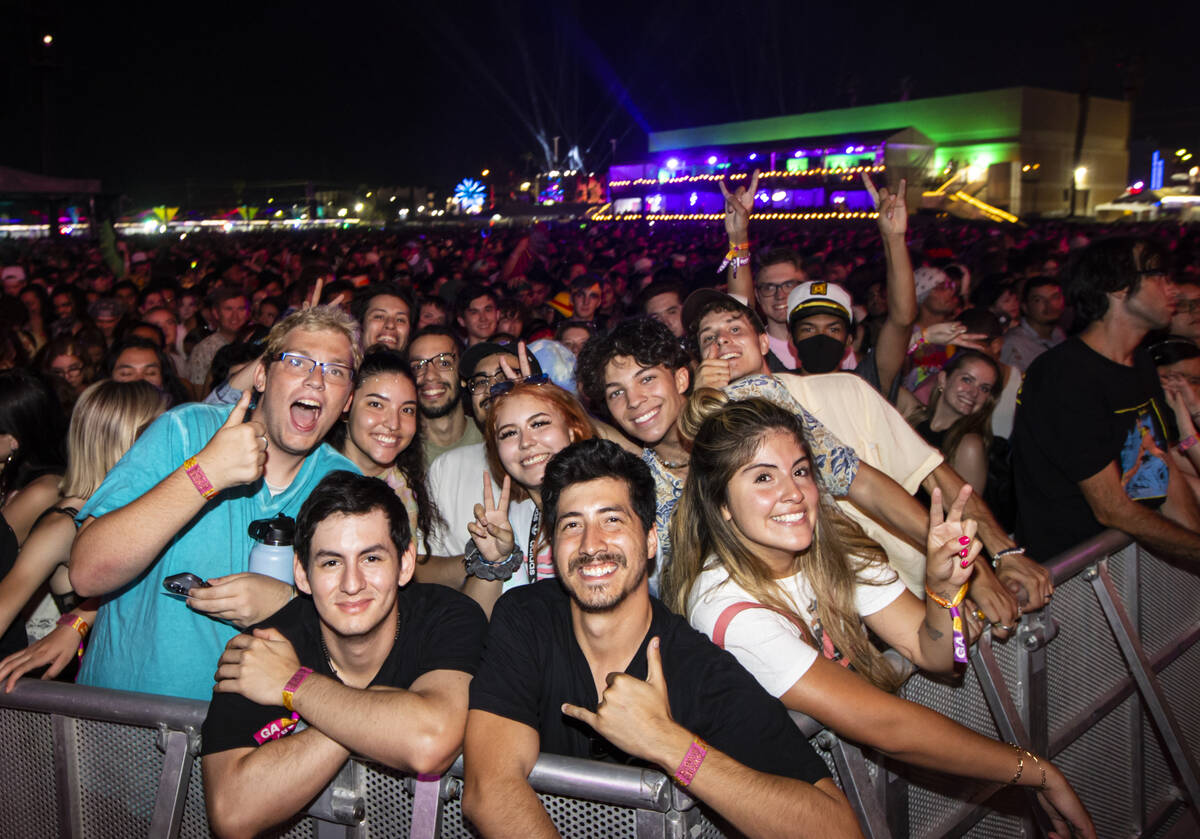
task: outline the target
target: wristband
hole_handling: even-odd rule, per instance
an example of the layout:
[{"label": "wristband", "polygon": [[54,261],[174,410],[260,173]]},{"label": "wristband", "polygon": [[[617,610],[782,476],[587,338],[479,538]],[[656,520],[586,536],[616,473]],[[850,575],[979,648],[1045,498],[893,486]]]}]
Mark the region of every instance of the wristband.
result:
[{"label": "wristband", "polygon": [[968,589],[968,583],[964,583],[962,586],[951,600],[944,599],[935,593],[926,585],[925,589],[927,596],[940,606],[947,609],[956,607],[961,604]]},{"label": "wristband", "polygon": [[282,695],[282,703],[289,712],[294,712],[292,704],[294,693],[305,680],[308,676],[312,675],[314,671],[310,668],[302,666],[295,672],[283,688]]},{"label": "wristband", "polygon": [[1179,442],[1178,446],[1179,452],[1186,452],[1200,441],[1194,433]]},{"label": "wristband", "polygon": [[992,556],[992,560],[991,564],[994,569],[999,570],[999,560],[1007,556],[1014,555],[1025,555],[1027,549],[1018,546],[1001,550],[996,552]]},{"label": "wristband", "polygon": [[187,475],[197,490],[201,493],[204,498],[209,499],[213,498],[217,493],[204,472],[199,465],[195,456],[193,456],[184,461],[183,466]]},{"label": "wristband", "polygon": [[675,780],[684,787],[689,786],[704,760],[707,754],[707,744],[698,737],[694,737],[691,745],[674,774]]},{"label": "wristband", "polygon": [[69,626],[77,631],[82,638],[86,638],[90,628],[89,624],[81,618],[72,613],[68,613],[61,616],[56,623],[57,626]]},{"label": "wristband", "polygon": [[959,607],[963,600],[968,589],[968,583],[964,583],[952,600],[947,600],[937,595],[926,585],[927,596],[940,606],[949,609],[952,623],[952,644],[955,663],[965,664],[967,660],[965,637],[963,629],[963,621]]}]

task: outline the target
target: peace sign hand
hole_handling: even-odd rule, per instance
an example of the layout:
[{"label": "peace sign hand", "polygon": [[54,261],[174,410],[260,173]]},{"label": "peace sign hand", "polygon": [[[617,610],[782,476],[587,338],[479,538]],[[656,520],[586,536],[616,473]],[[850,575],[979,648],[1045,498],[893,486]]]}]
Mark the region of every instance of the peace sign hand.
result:
[{"label": "peace sign hand", "polygon": [[964,484],[944,521],[943,517],[941,489],[933,488],[930,505],[930,524],[927,543],[926,584],[931,591],[948,600],[952,599],[962,585],[971,577],[974,561],[983,547],[982,540],[976,539],[977,521],[962,518],[965,505],[972,492],[970,484]]},{"label": "peace sign hand", "polygon": [[723,180],[718,180],[718,186],[725,200],[725,229],[731,241],[739,244],[748,242],[749,215],[752,211],[759,178],[759,169],[754,169],[748,185],[739,187],[731,194]]},{"label": "peace sign hand", "polygon": [[498,563],[510,556],[515,546],[515,540],[512,527],[508,517],[511,492],[511,479],[507,474],[503,479],[499,503],[494,503],[491,479],[489,473],[483,472],[483,503],[474,505],[475,521],[467,523],[467,528],[483,559],[490,563]]},{"label": "peace sign hand", "polygon": [[897,193],[893,194],[885,187],[877,189],[868,174],[864,172],[861,176],[865,187],[871,196],[874,206],[878,211],[878,225],[882,235],[903,237],[907,229],[906,179],[901,178]]},{"label": "peace sign hand", "polygon": [[606,687],[594,713],[582,707],[566,703],[561,706],[562,713],[586,723],[604,738],[629,755],[653,761],[662,765],[683,756],[691,737],[674,721],[670,711],[666,681],[663,673],[659,637],[654,637],[647,646],[647,679],[643,681],[625,673],[609,673]]}]

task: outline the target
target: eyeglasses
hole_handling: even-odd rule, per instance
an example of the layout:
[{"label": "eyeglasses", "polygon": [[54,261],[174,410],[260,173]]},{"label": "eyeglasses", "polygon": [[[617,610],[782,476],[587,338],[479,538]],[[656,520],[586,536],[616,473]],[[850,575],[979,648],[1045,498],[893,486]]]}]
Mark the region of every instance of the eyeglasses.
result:
[{"label": "eyeglasses", "polygon": [[777,295],[782,291],[786,295],[800,284],[801,280],[791,280],[780,283],[760,283],[755,285],[756,291],[761,295],[767,297],[773,297]]},{"label": "eyeglasses", "polygon": [[506,374],[501,370],[491,375],[484,373],[477,374],[467,381],[467,389],[469,393],[474,394],[482,389],[490,391],[491,386],[496,383],[506,381]]},{"label": "eyeglasses", "polygon": [[410,361],[410,367],[414,376],[420,376],[425,367],[432,363],[435,369],[444,371],[452,369],[456,363],[456,353],[452,352],[445,352],[428,359],[418,359]]},{"label": "eyeglasses", "polygon": [[1185,298],[1179,298],[1176,303],[1176,311],[1179,313],[1186,313],[1190,314],[1200,311],[1200,298],[1187,299]]},{"label": "eyeglasses", "polygon": [[546,383],[550,380],[547,374],[543,373],[536,375],[530,376],[514,380],[506,380],[498,382],[492,385],[490,391],[490,397],[496,397],[511,392],[517,383],[522,383],[533,385],[541,385]]},{"label": "eyeglasses", "polygon": [[352,367],[336,362],[320,362],[306,356],[292,352],[282,352],[272,358],[281,362],[285,371],[295,375],[308,376],[319,365],[324,378],[332,382],[340,384],[352,382],[354,375],[354,371]]},{"label": "eyeglasses", "polygon": [[82,364],[74,364],[64,368],[57,367],[52,369],[52,372],[56,375],[64,378],[81,373],[84,369]]}]

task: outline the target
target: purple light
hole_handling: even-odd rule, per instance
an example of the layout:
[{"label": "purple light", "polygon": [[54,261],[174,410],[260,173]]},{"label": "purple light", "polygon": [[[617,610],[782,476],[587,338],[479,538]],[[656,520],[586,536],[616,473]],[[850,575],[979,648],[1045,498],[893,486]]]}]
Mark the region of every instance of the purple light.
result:
[{"label": "purple light", "polygon": [[714,155],[712,155],[707,158],[707,165],[715,165],[717,162],[717,157]]},{"label": "purple light", "polygon": [[667,168],[673,171],[678,169],[681,165],[679,160],[675,157],[671,157],[666,163]]}]

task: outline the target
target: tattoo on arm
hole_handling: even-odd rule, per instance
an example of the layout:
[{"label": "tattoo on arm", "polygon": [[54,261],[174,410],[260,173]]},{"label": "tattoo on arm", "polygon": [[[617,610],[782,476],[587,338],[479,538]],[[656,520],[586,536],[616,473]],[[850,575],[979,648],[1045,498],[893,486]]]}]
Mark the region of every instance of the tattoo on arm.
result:
[{"label": "tattoo on arm", "polygon": [[938,641],[943,637],[944,633],[934,627],[927,620],[922,623],[929,637],[934,641]]}]

